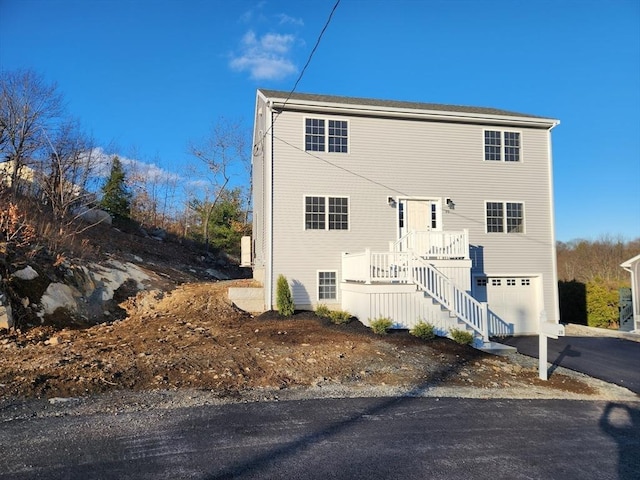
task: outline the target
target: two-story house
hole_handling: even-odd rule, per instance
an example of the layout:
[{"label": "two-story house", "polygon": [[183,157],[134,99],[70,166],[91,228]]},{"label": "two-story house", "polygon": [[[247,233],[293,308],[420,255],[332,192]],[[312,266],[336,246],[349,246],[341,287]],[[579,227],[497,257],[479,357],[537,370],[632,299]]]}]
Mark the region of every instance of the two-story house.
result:
[{"label": "two-story house", "polygon": [[263,284],[264,309],[275,308],[276,280],[280,273],[288,278],[297,309],[312,309],[319,304],[349,311],[364,323],[381,316],[391,317],[396,328],[409,328],[420,320],[431,322],[444,332],[461,324],[485,341],[489,335],[537,333],[540,320],[559,321],[555,251],[551,149],[551,131],[559,122],[555,119],[494,109],[295,93],[259,89],[257,93],[253,147],[253,232],[250,255],[255,278]]}]

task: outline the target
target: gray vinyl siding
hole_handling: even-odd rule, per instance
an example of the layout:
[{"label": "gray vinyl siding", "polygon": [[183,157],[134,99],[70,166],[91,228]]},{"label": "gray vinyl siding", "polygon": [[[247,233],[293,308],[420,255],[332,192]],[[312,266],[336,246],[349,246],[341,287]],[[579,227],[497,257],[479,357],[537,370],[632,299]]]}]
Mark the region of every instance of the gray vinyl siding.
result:
[{"label": "gray vinyl siding", "polygon": [[[299,305],[309,305],[317,302],[317,270],[337,270],[340,283],[341,252],[359,252],[367,248],[377,251],[387,251],[389,241],[397,239],[397,209],[388,205],[386,197],[432,197],[453,199],[456,210],[450,211],[443,206],[442,230],[469,230],[470,242],[482,254],[474,265],[475,273],[498,274],[539,274],[543,276],[545,305],[549,320],[556,320],[553,225],[551,219],[551,187],[549,180],[548,133],[546,129],[438,122],[357,116],[309,114],[286,111],[279,115],[274,127],[273,208],[273,280],[281,273],[286,275],[293,288],[294,301]],[[304,230],[304,195],[349,197],[349,231]],[[304,152],[304,118],[340,119],[349,121],[349,153]],[[525,234],[485,233],[485,201],[523,202],[525,210]],[[521,131],[521,162],[484,162],[484,133],[486,129]]]}]

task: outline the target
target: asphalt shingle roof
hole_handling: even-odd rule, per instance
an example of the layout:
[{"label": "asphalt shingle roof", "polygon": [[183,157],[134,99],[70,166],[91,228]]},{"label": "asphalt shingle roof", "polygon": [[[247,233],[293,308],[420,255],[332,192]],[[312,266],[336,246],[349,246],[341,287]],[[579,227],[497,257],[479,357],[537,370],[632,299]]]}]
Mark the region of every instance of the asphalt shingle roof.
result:
[{"label": "asphalt shingle roof", "polygon": [[452,105],[403,101],[360,98],[329,95],[300,93],[294,93],[289,96],[289,92],[283,91],[263,89],[259,89],[267,98],[272,97],[285,99],[288,97],[294,100],[304,100],[323,103],[333,103],[349,105],[356,105],[389,108],[412,109],[451,112],[467,113],[485,115],[494,115],[537,118],[551,118],[493,108],[483,107]]}]

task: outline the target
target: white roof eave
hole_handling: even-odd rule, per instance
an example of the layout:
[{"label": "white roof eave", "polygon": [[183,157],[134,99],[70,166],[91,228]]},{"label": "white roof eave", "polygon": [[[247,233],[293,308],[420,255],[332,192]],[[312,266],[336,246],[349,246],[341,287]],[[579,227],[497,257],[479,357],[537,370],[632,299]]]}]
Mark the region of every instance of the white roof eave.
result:
[{"label": "white roof eave", "polygon": [[281,109],[284,104],[285,109],[328,113],[358,115],[376,115],[389,117],[423,119],[458,122],[484,123],[527,126],[541,128],[553,128],[559,124],[559,120],[546,118],[502,115],[480,113],[437,110],[410,109],[395,107],[383,107],[375,105],[365,105],[317,102],[305,100],[291,99],[285,102],[286,98],[276,98],[270,97],[274,109]]}]

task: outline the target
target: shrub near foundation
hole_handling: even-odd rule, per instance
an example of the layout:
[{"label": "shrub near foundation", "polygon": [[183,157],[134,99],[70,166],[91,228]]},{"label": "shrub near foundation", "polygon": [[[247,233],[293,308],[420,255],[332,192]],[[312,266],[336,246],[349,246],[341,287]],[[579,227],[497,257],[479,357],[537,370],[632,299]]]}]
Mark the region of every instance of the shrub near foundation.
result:
[{"label": "shrub near foundation", "polygon": [[473,334],[465,330],[457,329],[450,329],[451,338],[457,343],[463,345],[470,345],[474,340]]},{"label": "shrub near foundation", "polygon": [[421,321],[411,329],[409,333],[414,336],[425,340],[429,340],[435,338],[435,328],[433,324],[428,323]]},{"label": "shrub near foundation", "polygon": [[346,324],[350,322],[353,316],[347,311],[338,310],[329,312],[329,317],[334,324]]},{"label": "shrub near foundation", "polygon": [[316,315],[320,317],[326,318],[330,318],[331,312],[331,311],[326,305],[322,304],[318,304],[315,310]]},{"label": "shrub near foundation", "polygon": [[295,311],[295,306],[287,279],[284,275],[280,274],[277,280],[276,295],[276,303],[278,311],[281,315],[287,317],[292,315]]},{"label": "shrub near foundation", "polygon": [[386,317],[380,317],[369,321],[370,327],[374,333],[381,335],[385,335],[390,328],[392,327],[393,323],[391,319]]}]

